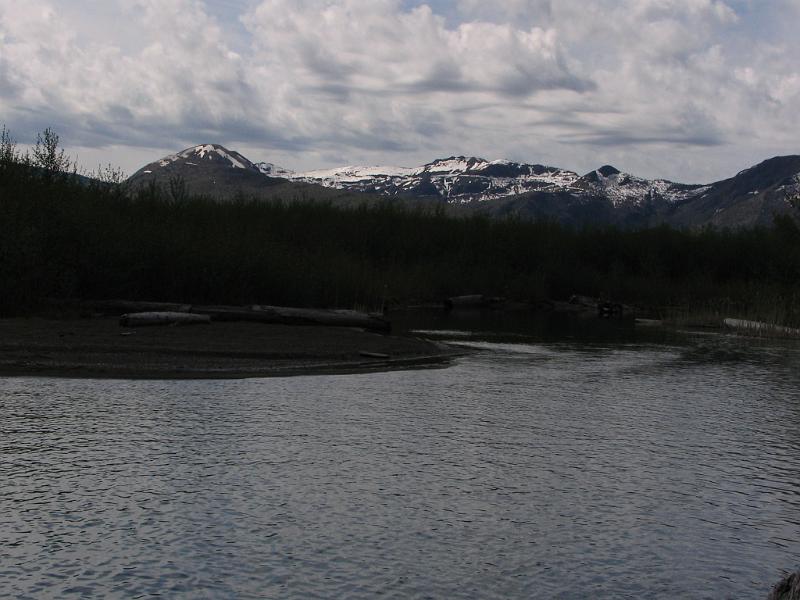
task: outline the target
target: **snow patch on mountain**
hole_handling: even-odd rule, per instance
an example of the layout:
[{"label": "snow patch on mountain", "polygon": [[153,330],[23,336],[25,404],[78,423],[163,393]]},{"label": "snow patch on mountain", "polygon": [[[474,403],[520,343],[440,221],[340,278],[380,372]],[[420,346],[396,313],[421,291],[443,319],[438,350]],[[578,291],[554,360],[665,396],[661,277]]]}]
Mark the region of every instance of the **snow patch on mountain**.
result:
[{"label": "snow patch on mountain", "polygon": [[295,176],[295,172],[289,169],[267,162],[254,163],[254,167],[261,172],[261,173],[270,177],[275,177],[291,179]]},{"label": "snow patch on mountain", "polygon": [[588,174],[582,178],[586,184],[587,189],[599,195],[605,196],[615,208],[623,206],[640,206],[658,197],[671,203],[675,203],[685,199],[699,195],[708,190],[711,186],[686,186],[661,179],[649,180],[625,173],[607,165]]},{"label": "snow patch on mountain", "polygon": [[643,206],[649,203],[674,203],[703,194],[711,188],[677,184],[662,179],[648,180],[620,171],[608,164],[583,176],[571,171],[539,164],[520,163],[508,160],[487,160],[479,157],[455,156],[441,158],[417,167],[405,167],[378,165],[351,165],[335,168],[296,172],[269,162],[252,163],[240,154],[216,144],[202,144],[166,157],[156,163],[162,168],[176,162],[196,169],[210,161],[236,169],[253,170],[268,177],[325,186],[330,188],[390,196],[409,196],[437,198],[450,203],[468,203],[494,200],[531,193],[566,193],[576,198],[591,197],[606,198],[614,208]]},{"label": "snow patch on mountain", "polygon": [[439,159],[420,168],[421,171],[432,173],[464,173],[473,169],[478,165],[483,165],[488,164],[486,160],[473,157],[468,159],[462,156],[458,157],[453,157],[446,159]]},{"label": "snow patch on mountain", "polygon": [[570,171],[539,165],[527,165],[505,160],[490,161],[475,157],[453,156],[416,167],[376,166],[359,166],[353,165],[331,169],[324,169],[281,175],[292,180],[321,185],[333,188],[393,195],[398,194],[439,197],[454,203],[489,200],[532,191],[559,191],[570,187],[579,179],[578,175]]},{"label": "snow patch on mountain", "polygon": [[339,168],[315,170],[294,174],[292,178],[312,183],[320,183],[329,187],[340,187],[350,184],[369,181],[374,179],[383,180],[413,176],[418,169],[400,167],[378,166],[347,166]]},{"label": "snow patch on mountain", "polygon": [[606,223],[629,227],[645,227],[664,222],[680,227],[711,225],[723,227],[771,225],[775,214],[795,215],[800,202],[800,155],[773,157],[728,179],[703,186],[675,183],[662,179],[644,179],[606,165],[581,176],[571,171],[543,165],[461,156],[442,158],[417,167],[351,165],[337,168],[297,172],[266,162],[255,164],[240,154],[216,144],[203,144],[186,149],[146,165],[127,179],[133,187],[183,178],[191,192],[225,199],[251,195],[255,197],[274,196],[261,192],[287,180],[388,197],[413,198],[456,204],[472,204],[494,200],[480,209],[488,214],[554,219],[569,224]]},{"label": "snow patch on mountain", "polygon": [[783,193],[786,202],[792,204],[800,202],[800,172],[790,177],[788,182],[776,188],[775,191]]},{"label": "snow patch on mountain", "polygon": [[234,168],[246,169],[253,168],[252,163],[237,152],[230,151],[219,145],[215,144],[205,144],[188,148],[178,153],[166,157],[158,161],[159,166],[165,167],[172,163],[182,160],[187,164],[196,164],[190,163],[186,160],[192,158],[212,160],[216,157],[226,161]]}]

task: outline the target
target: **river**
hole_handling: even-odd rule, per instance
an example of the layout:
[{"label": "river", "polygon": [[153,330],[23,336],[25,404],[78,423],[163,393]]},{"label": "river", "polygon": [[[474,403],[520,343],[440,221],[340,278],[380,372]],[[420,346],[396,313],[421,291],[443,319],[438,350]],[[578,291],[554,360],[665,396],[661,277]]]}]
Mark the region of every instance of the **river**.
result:
[{"label": "river", "polygon": [[348,375],[217,381],[127,381],[15,378],[0,380],[0,598],[590,598],[763,598],[784,572],[800,565],[800,343],[745,340],[720,334],[557,336],[513,333],[501,336],[460,329],[433,334],[477,351],[446,368]]}]

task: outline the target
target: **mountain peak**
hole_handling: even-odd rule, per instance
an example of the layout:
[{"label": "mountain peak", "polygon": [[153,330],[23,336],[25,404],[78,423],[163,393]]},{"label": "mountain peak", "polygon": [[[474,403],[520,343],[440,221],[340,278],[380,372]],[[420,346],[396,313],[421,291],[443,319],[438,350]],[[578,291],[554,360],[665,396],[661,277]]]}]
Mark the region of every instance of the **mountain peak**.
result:
[{"label": "mountain peak", "polygon": [[476,157],[455,156],[437,159],[425,165],[424,169],[429,172],[434,173],[450,172],[455,173],[462,173],[489,163],[484,159]]},{"label": "mountain peak", "polygon": [[222,198],[234,197],[238,194],[261,193],[264,188],[281,183],[283,180],[266,174],[244,156],[219,144],[207,143],[189,147],[148,164],[132,175],[128,181],[135,186],[147,185],[152,182],[164,183],[178,178],[184,182],[189,193],[213,195]]},{"label": "mountain peak", "polygon": [[726,180],[702,186],[676,183],[661,179],[649,180],[627,173],[607,164],[582,176],[571,171],[543,165],[459,155],[439,158],[419,167],[351,166],[297,173],[266,162],[255,164],[237,152],[215,143],[196,145],[146,165],[128,179],[136,186],[159,180],[163,182],[179,177],[185,181],[190,192],[222,198],[233,198],[243,194],[258,197],[272,197],[265,187],[300,183],[383,196],[399,196],[425,198],[456,204],[483,203],[488,211],[554,218],[572,223],[595,222],[614,223],[626,226],[646,226],[661,222],[690,227],[706,224],[733,227],[757,224],[768,225],[775,214],[797,214],[791,201],[800,191],[800,156],[781,156],[770,158]]},{"label": "mountain peak", "polygon": [[611,177],[609,176],[620,174],[621,172],[613,166],[609,165],[605,165],[596,170],[598,173],[604,177]]},{"label": "mountain peak", "polygon": [[202,144],[185,149],[178,153],[166,157],[159,162],[159,165],[163,167],[175,162],[181,160],[190,164],[189,159],[223,161],[233,168],[246,169],[255,169],[254,165],[247,159],[237,152],[229,150],[220,144]]}]

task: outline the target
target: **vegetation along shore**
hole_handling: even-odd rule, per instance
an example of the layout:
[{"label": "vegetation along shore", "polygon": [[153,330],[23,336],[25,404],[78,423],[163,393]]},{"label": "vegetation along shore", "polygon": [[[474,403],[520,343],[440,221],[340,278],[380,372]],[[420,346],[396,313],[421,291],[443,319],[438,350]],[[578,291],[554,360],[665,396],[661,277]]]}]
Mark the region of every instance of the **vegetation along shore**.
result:
[{"label": "vegetation along shore", "polygon": [[773,226],[733,230],[680,230],[663,226],[633,231],[609,227],[571,227],[551,222],[454,214],[440,206],[382,201],[349,202],[344,208],[328,200],[281,198],[255,200],[242,195],[227,201],[188,194],[178,186],[146,186],[130,190],[112,169],[92,179],[63,171],[69,164],[52,140],[42,140],[33,156],[22,156],[5,132],[0,161],[0,316],[34,315],[50,299],[125,299],[217,304],[344,308],[372,311],[387,307],[441,301],[448,297],[477,293],[533,304],[543,300],[565,300],[576,293],[636,305],[644,316],[688,319],[694,313],[755,320],[792,327],[800,326],[800,231],[792,217],[778,217]]}]

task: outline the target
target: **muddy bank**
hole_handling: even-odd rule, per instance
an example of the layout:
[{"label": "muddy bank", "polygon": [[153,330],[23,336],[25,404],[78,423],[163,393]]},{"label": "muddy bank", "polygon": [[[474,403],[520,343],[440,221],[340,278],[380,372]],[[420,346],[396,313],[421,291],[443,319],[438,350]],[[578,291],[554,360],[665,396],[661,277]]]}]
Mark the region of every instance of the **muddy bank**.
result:
[{"label": "muddy bank", "polygon": [[179,378],[236,378],[304,374],[372,371],[446,364],[457,352],[440,344],[416,338],[384,335],[351,328],[230,322],[219,322],[198,326],[154,327],[132,329],[120,327],[117,317],[70,319],[18,318],[0,320],[0,375],[42,375],[51,376],[168,379]]}]

